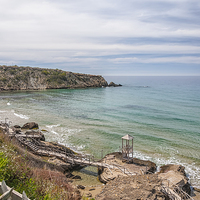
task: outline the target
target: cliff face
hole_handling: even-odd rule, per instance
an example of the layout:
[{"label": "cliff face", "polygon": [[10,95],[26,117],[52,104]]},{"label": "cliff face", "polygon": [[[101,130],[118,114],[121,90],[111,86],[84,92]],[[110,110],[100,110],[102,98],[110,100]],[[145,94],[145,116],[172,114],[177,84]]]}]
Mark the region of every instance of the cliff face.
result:
[{"label": "cliff face", "polygon": [[73,88],[78,88],[97,87],[108,86],[108,84],[105,79],[101,76],[91,75],[87,74],[83,74],[68,72],[56,69],[52,69],[34,68],[28,67],[8,66],[0,66],[0,91],[5,90],[35,90],[50,89]]}]

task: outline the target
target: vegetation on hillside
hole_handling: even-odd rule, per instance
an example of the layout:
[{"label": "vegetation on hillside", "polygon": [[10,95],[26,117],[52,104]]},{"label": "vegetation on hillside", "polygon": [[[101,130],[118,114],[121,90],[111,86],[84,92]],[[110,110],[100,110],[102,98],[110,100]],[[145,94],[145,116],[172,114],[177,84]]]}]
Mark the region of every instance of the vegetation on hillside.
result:
[{"label": "vegetation on hillside", "polygon": [[53,69],[35,68],[29,67],[7,66],[1,66],[0,64],[0,90],[27,90],[34,89],[67,88],[76,88],[93,87],[97,87],[106,86],[108,85],[104,78],[102,76],[98,76],[68,72],[61,70],[57,69]]},{"label": "vegetation on hillside", "polygon": [[15,190],[21,193],[25,191],[27,195],[30,199],[43,200],[50,200],[65,199],[76,200],[81,198],[77,196],[77,193],[73,187],[67,182],[67,178],[61,172],[51,171],[48,170],[35,168],[29,165],[30,164],[26,161],[26,157],[27,156],[23,157],[18,154],[17,147],[10,143],[9,139],[4,135],[2,134],[0,129],[0,182],[5,179],[6,184],[10,187],[14,187]]}]

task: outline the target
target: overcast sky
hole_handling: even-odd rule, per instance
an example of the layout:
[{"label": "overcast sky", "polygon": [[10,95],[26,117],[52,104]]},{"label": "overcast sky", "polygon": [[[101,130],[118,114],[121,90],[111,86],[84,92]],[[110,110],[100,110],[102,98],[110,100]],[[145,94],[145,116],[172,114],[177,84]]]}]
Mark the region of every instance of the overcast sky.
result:
[{"label": "overcast sky", "polygon": [[62,69],[68,71],[104,75],[200,75],[200,0],[103,0],[99,1],[95,0],[0,0],[0,65],[12,65]]}]

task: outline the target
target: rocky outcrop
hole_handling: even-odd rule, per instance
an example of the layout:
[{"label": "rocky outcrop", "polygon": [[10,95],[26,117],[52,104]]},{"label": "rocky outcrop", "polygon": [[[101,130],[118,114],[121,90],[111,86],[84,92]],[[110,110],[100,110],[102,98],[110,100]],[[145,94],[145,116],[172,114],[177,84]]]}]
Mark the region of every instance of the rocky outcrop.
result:
[{"label": "rocky outcrop", "polygon": [[104,184],[109,182],[119,176],[135,175],[144,174],[154,173],[156,170],[156,164],[150,161],[141,160],[136,158],[128,162],[129,161],[124,161],[122,158],[122,153],[120,152],[115,152],[113,153],[107,154],[102,160],[103,162],[112,166],[112,165],[117,166],[116,168],[112,169],[100,167],[98,169],[98,177],[101,182],[104,183]]},{"label": "rocky outcrop", "polygon": [[9,90],[35,90],[52,89],[75,88],[99,87],[104,87],[108,86],[107,81],[101,76],[86,74],[68,72],[56,69],[33,68],[29,67],[7,66],[0,66],[0,91]]},{"label": "rocky outcrop", "polygon": [[69,172],[67,171],[72,170],[72,165],[66,162],[62,161],[62,160],[55,157],[52,157],[47,160],[49,161],[47,162],[52,163],[57,166],[61,168],[62,168],[64,173]]},{"label": "rocky outcrop", "polygon": [[120,84],[115,84],[114,82],[110,82],[108,86],[109,87],[118,87],[123,85]]},{"label": "rocky outcrop", "polygon": [[189,194],[191,193],[191,189],[190,186],[191,186],[188,181],[189,179],[186,177],[185,168],[184,166],[178,165],[169,164],[167,165],[162,166],[159,173],[159,177],[160,177],[168,182],[166,183],[172,186],[177,186],[187,193]]},{"label": "rocky outcrop", "polygon": [[[39,127],[37,123],[33,122],[29,122],[25,124],[22,126],[22,129],[39,129]],[[17,127],[20,128],[20,127],[21,126]]]},{"label": "rocky outcrop", "polygon": [[161,185],[162,181],[156,176],[158,175],[139,175],[137,176],[127,176],[129,177],[124,176],[120,176],[113,180],[108,183],[103,189],[100,194],[95,197],[96,200],[103,200],[107,199],[112,200],[119,200],[123,199],[129,200],[127,199],[134,200],[139,200],[143,199],[154,200],[169,200],[168,196],[161,192]]},{"label": "rocky outcrop", "polygon": [[41,141],[45,141],[45,137],[43,133],[39,130],[26,130],[25,135],[29,136],[27,135],[32,136],[38,136],[37,139]]},{"label": "rocky outcrop", "polygon": [[132,163],[140,166],[146,166],[146,173],[154,173],[155,172],[157,168],[156,164],[148,160],[142,160],[137,158],[133,158],[133,159]]},{"label": "rocky outcrop", "polygon": [[18,125],[13,126],[13,130],[14,130],[16,134],[24,134],[28,136],[38,136],[37,139],[43,141],[45,141],[45,137],[43,133],[41,132],[37,123],[33,122],[29,122],[25,124],[21,127]]}]

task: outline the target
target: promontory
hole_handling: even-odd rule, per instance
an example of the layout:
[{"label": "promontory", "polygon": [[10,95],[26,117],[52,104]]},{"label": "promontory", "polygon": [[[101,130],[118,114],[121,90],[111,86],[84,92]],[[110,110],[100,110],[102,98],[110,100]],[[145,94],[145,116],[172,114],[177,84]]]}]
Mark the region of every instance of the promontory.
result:
[{"label": "promontory", "polygon": [[109,86],[107,82],[103,77],[99,75],[95,75],[76,73],[69,72],[57,69],[38,68],[32,67],[26,67],[10,66],[0,65],[0,91],[13,90],[32,90],[55,89],[63,89],[67,88],[71,89],[76,88],[101,87]]}]

